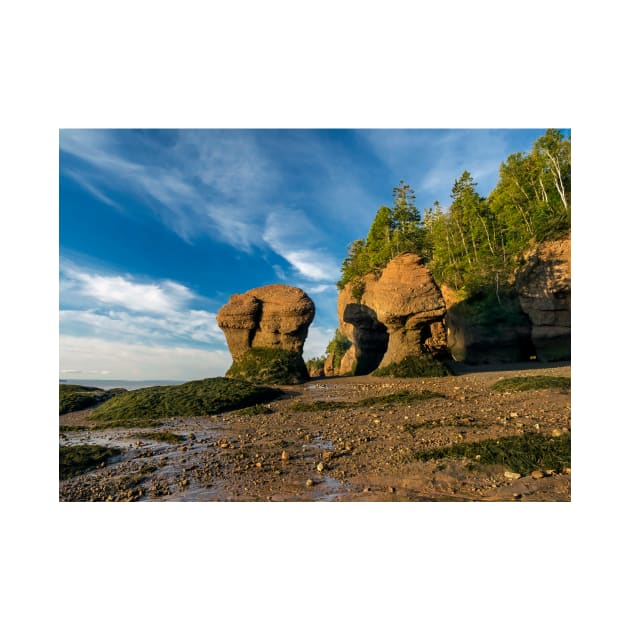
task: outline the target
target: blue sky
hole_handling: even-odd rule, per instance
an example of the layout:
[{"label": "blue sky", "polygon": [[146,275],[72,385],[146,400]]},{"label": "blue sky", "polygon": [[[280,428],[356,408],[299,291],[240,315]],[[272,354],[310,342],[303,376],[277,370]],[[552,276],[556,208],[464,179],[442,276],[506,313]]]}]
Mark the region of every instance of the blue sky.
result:
[{"label": "blue sky", "polygon": [[428,207],[436,200],[446,207],[454,180],[466,169],[472,173],[481,194],[486,195],[496,184],[500,163],[514,151],[528,151],[544,129],[502,130],[370,130],[271,130],[193,130],[60,130],[59,226],[60,242],[60,378],[159,379],[189,379],[223,375],[231,361],[223,335],[216,323],[216,311],[234,294],[277,281],[303,288],[315,302],[317,313],[305,345],[305,358],[322,354],[336,327],[336,280],[349,243],[364,236],[379,206],[390,204],[392,189],[402,178],[414,188],[418,208]]}]

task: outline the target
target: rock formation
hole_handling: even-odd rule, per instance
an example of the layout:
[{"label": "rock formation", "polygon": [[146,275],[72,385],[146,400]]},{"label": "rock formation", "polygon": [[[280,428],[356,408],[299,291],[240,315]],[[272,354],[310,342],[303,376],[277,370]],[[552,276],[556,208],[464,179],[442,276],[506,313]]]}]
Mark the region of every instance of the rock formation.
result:
[{"label": "rock formation", "polygon": [[570,359],[570,348],[571,332],[570,327],[571,293],[570,253],[571,242],[569,238],[561,240],[541,243],[530,251],[526,256],[526,265],[517,273],[516,286],[521,307],[531,321],[532,327],[531,336],[537,358],[543,361]]},{"label": "rock formation", "polygon": [[353,345],[342,359],[338,373],[366,374],[377,368],[399,363],[407,357],[427,354],[438,357],[443,356],[446,348],[446,330],[443,322],[446,311],[444,300],[429,271],[416,254],[403,254],[390,261],[379,278],[373,273],[365,276],[357,282],[348,284],[341,290],[338,300],[338,310],[341,332],[351,340]]},{"label": "rock formation", "polygon": [[[278,350],[278,356],[290,356],[292,364],[301,362],[300,372],[306,375],[306,370],[301,356],[309,325],[315,316],[315,306],[307,294],[299,288],[278,284],[273,284],[249,290],[245,293],[232,295],[228,303],[221,308],[216,316],[218,324],[223,331],[234,363],[228,374],[232,376],[242,373],[235,368],[257,349]],[[255,352],[258,363],[263,354]]]},{"label": "rock formation", "polygon": [[517,299],[504,297],[500,307],[489,311],[486,304],[480,304],[474,300],[463,300],[457,296],[456,292],[445,284],[440,287],[447,309],[446,320],[448,349],[454,360],[474,364],[485,364],[527,361],[535,353],[531,341],[531,325],[526,315],[522,313]]}]

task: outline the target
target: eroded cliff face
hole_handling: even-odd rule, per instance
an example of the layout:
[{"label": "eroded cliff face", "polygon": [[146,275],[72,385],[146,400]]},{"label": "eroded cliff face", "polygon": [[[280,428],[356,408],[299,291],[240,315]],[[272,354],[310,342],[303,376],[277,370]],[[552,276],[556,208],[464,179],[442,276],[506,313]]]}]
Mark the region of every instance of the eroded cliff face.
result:
[{"label": "eroded cliff face", "polygon": [[537,358],[543,361],[565,360],[570,358],[571,328],[571,278],[570,259],[571,241],[570,236],[566,239],[541,243],[527,253],[525,265],[519,270],[516,280],[516,287],[521,307],[531,321],[532,327],[531,336]]},{"label": "eroded cliff face", "polygon": [[407,357],[428,354],[439,357],[446,354],[446,331],[444,320],[446,310],[444,300],[429,271],[416,254],[403,254],[392,260],[385,268],[380,277],[370,273],[360,280],[362,290],[349,284],[340,291],[338,302],[338,312],[341,332],[354,344],[342,359],[338,374],[350,373],[367,374],[376,369],[399,363]]},{"label": "eroded cliff face", "polygon": [[534,357],[539,361],[570,360],[570,236],[564,239],[539,244],[526,253],[524,264],[516,270],[514,283],[515,295],[503,297],[499,305],[491,296],[482,303],[474,299],[462,300],[447,286],[440,287],[448,309],[446,319],[448,338],[448,348],[455,360],[475,364],[526,361]]},{"label": "eroded cliff face", "polygon": [[492,299],[484,304],[473,300],[462,300],[452,288],[442,284],[441,291],[445,299],[447,310],[446,321],[448,350],[455,361],[478,364],[508,363],[526,361],[535,353],[531,340],[531,325],[527,317],[521,310],[517,299],[504,297],[500,305]]}]

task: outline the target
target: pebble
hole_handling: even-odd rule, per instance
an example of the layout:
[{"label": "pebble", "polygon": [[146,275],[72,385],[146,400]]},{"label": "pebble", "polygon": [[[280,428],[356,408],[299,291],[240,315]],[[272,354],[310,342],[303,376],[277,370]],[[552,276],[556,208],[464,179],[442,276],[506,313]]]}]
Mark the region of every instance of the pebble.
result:
[{"label": "pebble", "polygon": [[314,483],[312,479],[307,479],[305,484],[307,488],[313,486],[313,482]]},{"label": "pebble", "polygon": [[317,470],[318,472],[322,472],[323,471],[325,467],[323,462],[320,462],[317,466]]},{"label": "pebble", "polygon": [[551,434],[553,438],[554,437],[561,437],[562,435],[562,431],[558,429],[553,429]]},{"label": "pebble", "polygon": [[518,413],[514,412],[510,412],[510,417],[512,418],[516,418],[518,417]]},{"label": "pebble", "polygon": [[514,480],[518,479],[522,476],[520,474],[515,472],[510,471],[506,471],[504,472],[504,476],[505,478]]},{"label": "pebble", "polygon": [[262,467],[262,463],[260,462],[256,462],[256,466],[257,468],[261,468]]},{"label": "pebble", "polygon": [[364,493],[370,492],[370,488],[369,487],[365,487],[363,490]]},{"label": "pebble", "polygon": [[284,450],[283,449],[281,456],[281,460],[285,461],[289,460],[289,456],[288,453]]},{"label": "pebble", "polygon": [[388,486],[388,492],[391,493],[395,493],[395,488],[390,486],[389,488]]},{"label": "pebble", "polygon": [[542,471],[536,470],[531,473],[531,477],[534,479],[540,479],[544,477],[545,475]]}]

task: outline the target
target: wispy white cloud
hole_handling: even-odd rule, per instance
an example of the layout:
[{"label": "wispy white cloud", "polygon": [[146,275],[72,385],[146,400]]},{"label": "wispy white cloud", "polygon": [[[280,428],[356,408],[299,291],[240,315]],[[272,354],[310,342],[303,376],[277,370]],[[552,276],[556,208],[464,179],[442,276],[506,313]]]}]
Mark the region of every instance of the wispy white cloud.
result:
[{"label": "wispy white cloud", "polygon": [[[276,179],[275,168],[259,149],[253,136],[208,130],[175,132],[175,141],[165,145],[147,140],[145,136],[127,131],[118,133],[102,130],[61,130],[59,149],[82,164],[80,175],[77,166],[66,166],[62,172],[70,176],[98,199],[115,205],[106,191],[117,191],[132,195],[151,207],[160,220],[183,239],[189,241],[200,235],[210,236],[248,252],[260,239],[260,227],[264,219],[264,210],[260,199]],[[133,151],[128,144],[133,141]]]},{"label": "wispy white cloud", "polygon": [[468,170],[479,184],[480,192],[485,195],[495,185],[500,163],[506,158],[507,144],[506,137],[498,130],[404,130],[366,130],[359,132],[372,147],[374,151],[399,179],[403,179],[412,185],[419,197],[425,195],[432,199],[428,203],[436,199],[447,205],[450,200],[449,195],[454,182],[464,170]]},{"label": "wispy white cloud", "polygon": [[[150,352],[145,348],[186,348],[207,352],[226,352],[225,338],[216,321],[216,313],[198,307],[205,302],[185,285],[169,280],[142,281],[129,275],[123,276],[80,268],[66,259],[62,259],[60,267],[61,274],[62,300],[60,315],[60,329],[62,338],[84,339],[99,340],[101,355],[107,345],[126,344],[135,347],[139,345],[145,356]],[[70,362],[61,361],[61,369],[69,370],[110,369],[106,367],[91,367],[92,361],[81,363],[76,357]],[[150,366],[149,373],[156,368]]]},{"label": "wispy white cloud", "polygon": [[324,355],[328,344],[333,337],[335,332],[335,329],[331,327],[325,327],[311,326],[309,329],[307,338],[304,345],[303,355],[305,359],[316,357]]},{"label": "wispy white cloud", "polygon": [[318,281],[332,281],[338,278],[338,264],[322,245],[325,237],[300,210],[277,210],[270,213],[267,217],[263,234],[263,240],[279,255],[289,262],[299,275],[309,280]]},{"label": "wispy white cloud", "polygon": [[124,379],[179,379],[188,380],[223,375],[231,363],[231,357],[227,350],[209,350],[196,348],[138,344],[124,341],[110,341],[95,337],[63,335],[60,338],[60,373],[110,374],[113,378]]},{"label": "wispy white cloud", "polygon": [[121,209],[120,205],[115,202],[103,192],[94,185],[83,175],[74,169],[67,169],[63,172],[72,179],[88,192],[96,198],[106,204],[117,209]]},{"label": "wispy white cloud", "polygon": [[216,322],[216,314],[203,311],[193,311],[171,312],[168,317],[155,317],[120,311],[110,311],[102,314],[91,310],[60,310],[60,324],[63,330],[92,335],[111,340],[122,339],[129,341],[140,340],[146,343],[160,343],[171,344],[177,343],[221,345],[225,344],[224,336]]},{"label": "wispy white cloud", "polygon": [[337,289],[335,284],[318,284],[316,285],[306,285],[302,288],[308,293],[315,294],[320,294],[329,291],[335,292],[336,294]]},{"label": "wispy white cloud", "polygon": [[179,310],[195,298],[194,293],[183,285],[169,280],[147,283],[139,282],[127,277],[116,275],[106,275],[83,271],[62,261],[61,268],[63,282],[62,287],[63,293],[66,299],[71,299],[71,294],[76,293],[105,306],[118,306],[133,311],[167,314]]}]

